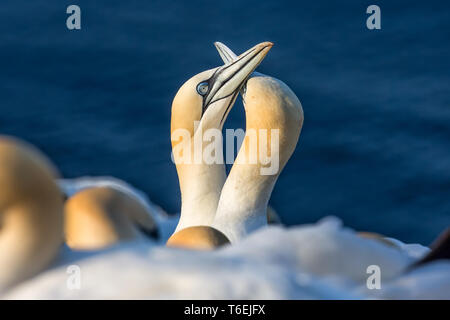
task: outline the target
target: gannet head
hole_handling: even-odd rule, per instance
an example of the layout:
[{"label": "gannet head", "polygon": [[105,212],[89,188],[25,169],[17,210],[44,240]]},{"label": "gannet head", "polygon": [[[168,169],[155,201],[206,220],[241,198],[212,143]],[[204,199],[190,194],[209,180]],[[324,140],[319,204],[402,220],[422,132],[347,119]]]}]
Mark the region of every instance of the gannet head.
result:
[{"label": "gannet head", "polygon": [[54,180],[57,176],[56,170],[47,158],[32,146],[12,138],[6,137],[0,137],[0,272],[0,292],[13,285],[35,275],[49,265],[52,260],[56,255],[63,241],[63,197]]},{"label": "gannet head", "polygon": [[140,231],[144,231],[146,235],[157,232],[156,222],[138,200],[120,191],[110,187],[93,187],[82,190],[75,194],[66,201],[64,210],[65,218],[65,233],[67,245],[73,249],[80,250],[96,250],[108,247],[122,241],[129,241],[137,238],[141,235]]},{"label": "gannet head", "polygon": [[[229,63],[232,61],[237,58],[237,56],[231,49],[221,42],[214,42],[214,44],[220,56],[224,63]],[[247,81],[246,83],[245,81],[240,90],[242,97],[245,97],[247,86]],[[253,76],[260,76],[264,75],[258,72],[254,71],[250,76],[249,74],[249,78]]]},{"label": "gannet head", "polygon": [[[261,129],[280,129],[279,145],[280,155],[280,172],[292,154],[296,147],[304,119],[302,106],[298,98],[288,86],[280,80],[257,72],[255,72],[250,75],[248,80],[242,85],[241,90],[245,111],[246,109],[247,128],[258,130]],[[220,42],[215,42],[214,44],[224,62],[228,63],[237,57],[235,53],[224,44]],[[248,139],[244,142],[248,143]],[[269,138],[268,143],[271,143]],[[250,150],[250,148],[245,149]]]},{"label": "gannet head", "polygon": [[[279,168],[278,173],[280,173],[296,148],[303,124],[304,118],[302,106],[298,98],[285,83],[275,78],[263,75],[255,75],[248,80],[246,93],[243,98],[244,106],[246,113],[246,124],[247,130],[252,129],[258,133],[258,146],[264,143],[259,140],[265,137],[260,135],[261,130],[267,130],[267,136],[270,137],[270,130],[278,130],[279,135],[278,139],[279,143],[278,149],[279,153]],[[266,150],[271,150],[271,139],[267,138],[267,142]],[[247,136],[244,142],[247,146],[250,140]],[[251,150],[250,145],[245,150]]]},{"label": "gannet head", "polygon": [[[205,71],[196,75],[183,84],[174,98],[172,106],[172,111],[171,132],[179,128],[187,129],[194,137],[195,130],[201,126],[203,130],[211,128],[221,129],[226,118],[242,86],[248,77],[261,62],[269,51],[273,44],[269,42],[264,42],[257,45],[220,67]],[[199,122],[199,126],[195,128],[195,122]]]},{"label": "gannet head", "polygon": [[167,242],[167,247],[175,247],[187,249],[200,250],[213,250],[219,247],[230,243],[226,236],[221,232],[211,227],[207,226],[196,226],[183,229],[171,236]]}]

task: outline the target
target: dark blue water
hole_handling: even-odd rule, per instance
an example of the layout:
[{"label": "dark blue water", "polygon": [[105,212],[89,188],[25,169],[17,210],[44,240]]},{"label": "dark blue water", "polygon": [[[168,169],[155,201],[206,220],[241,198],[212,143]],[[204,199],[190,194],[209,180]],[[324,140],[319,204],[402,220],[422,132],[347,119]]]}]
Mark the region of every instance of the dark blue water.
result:
[{"label": "dark blue water", "polygon": [[[220,61],[212,42],[220,40],[239,53],[262,41],[270,40],[276,44],[258,70],[287,82],[303,103],[305,122],[299,146],[279,179],[271,201],[286,223],[293,224],[312,222],[331,214],[341,217],[345,224],[358,229],[375,231],[407,241],[418,241],[427,244],[450,223],[450,7],[447,1],[238,1],[119,1],[3,0],[0,6],[0,133],[18,136],[35,144],[50,156],[65,177],[109,175],[124,179],[145,191],[157,203],[170,212],[178,212],[180,204],[176,170],[170,159],[169,121],[172,98],[182,83],[196,73],[219,65]],[[82,10],[82,31],[68,31],[65,25],[68,4],[79,4]],[[371,3],[381,6],[382,30],[370,31],[365,27],[366,9]],[[243,108],[239,100],[226,123],[227,128],[244,128]]]}]

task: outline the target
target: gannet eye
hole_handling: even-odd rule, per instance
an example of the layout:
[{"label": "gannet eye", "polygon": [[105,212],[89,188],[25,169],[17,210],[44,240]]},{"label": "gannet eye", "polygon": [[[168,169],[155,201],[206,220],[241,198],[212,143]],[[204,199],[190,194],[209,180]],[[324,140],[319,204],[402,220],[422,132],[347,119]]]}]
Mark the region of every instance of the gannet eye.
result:
[{"label": "gannet eye", "polygon": [[209,86],[208,82],[202,82],[197,85],[197,90],[198,94],[202,95],[202,96],[206,95],[207,91],[208,93]]}]

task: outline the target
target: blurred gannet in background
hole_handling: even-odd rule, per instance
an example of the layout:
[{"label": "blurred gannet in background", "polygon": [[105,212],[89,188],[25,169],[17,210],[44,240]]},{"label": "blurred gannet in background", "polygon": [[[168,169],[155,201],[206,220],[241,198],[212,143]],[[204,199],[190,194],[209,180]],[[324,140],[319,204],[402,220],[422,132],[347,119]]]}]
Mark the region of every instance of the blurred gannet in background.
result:
[{"label": "blurred gannet in background", "polygon": [[[225,234],[231,242],[235,242],[255,230],[267,224],[267,206],[273,189],[279,175],[295,149],[298,141],[303,123],[303,111],[300,101],[288,86],[278,79],[260,74],[255,72],[244,85],[242,93],[244,106],[246,114],[246,136],[222,190],[215,218],[212,226]],[[249,145],[250,141],[249,130],[256,132],[258,143],[258,151],[261,147],[261,143],[267,143],[267,150],[271,149],[271,139],[261,140],[269,137],[272,129],[279,129],[279,168],[275,174],[267,175],[261,175],[261,168],[264,167],[259,156],[256,164],[248,163],[247,159],[251,158]],[[236,55],[222,43],[216,42],[215,44],[222,58],[226,63],[235,59]],[[264,129],[267,134],[263,136],[260,129]]]},{"label": "blurred gannet in background", "polygon": [[[65,224],[66,235],[70,235],[71,238],[69,246],[74,246],[75,237],[78,244],[83,242],[86,249],[88,243],[91,243],[92,248],[96,247],[95,243],[106,241],[99,239],[94,239],[90,236],[86,239],[81,239],[88,234],[83,231],[77,232],[76,230],[82,223],[89,223],[91,218],[95,226],[106,231],[109,227],[111,232],[118,233],[114,229],[120,227],[119,220],[111,221],[110,216],[117,215],[120,211],[123,216],[121,219],[132,219],[126,224],[132,224],[134,228],[140,231],[135,233],[134,239],[153,239],[160,243],[165,243],[172,233],[175,228],[178,221],[178,216],[174,215],[169,215],[161,208],[155,204],[147,197],[145,193],[135,188],[126,182],[116,178],[105,176],[100,176],[94,177],[87,176],[78,178],[58,180],[58,184],[62,192],[67,199],[65,208],[66,214],[71,219],[66,219]],[[122,210],[110,210],[113,208],[108,204],[114,201],[118,201],[122,206]],[[103,193],[110,193],[106,202],[100,195]],[[126,208],[137,211],[131,214],[127,213]],[[142,217],[138,220],[132,218],[137,216]],[[105,190],[104,192],[99,192],[98,189]],[[76,214],[82,208],[79,216]],[[124,240],[117,234],[119,240]],[[82,203],[76,204],[80,199]],[[91,229],[91,234],[96,231]],[[70,208],[66,205],[71,203]],[[100,222],[105,223],[102,227]],[[87,191],[86,195],[83,191]],[[79,197],[78,193],[82,193]]]},{"label": "blurred gannet in background", "polygon": [[[181,129],[188,132],[190,136],[182,138],[194,142],[190,144],[191,154],[188,160],[184,163],[175,159],[182,199],[180,218],[175,233],[183,229],[189,228],[183,232],[183,236],[173,238],[167,243],[172,246],[185,246],[182,239],[204,239],[196,234],[200,228],[190,228],[196,226],[210,226],[213,222],[220,196],[226,177],[225,168],[223,159],[218,163],[208,164],[204,162],[203,157],[199,162],[195,160],[195,141],[200,141],[203,150],[211,141],[204,141],[203,135],[207,129],[216,129],[221,130],[228,114],[231,109],[242,86],[249,76],[266,56],[273,44],[269,42],[263,42],[250,49],[238,57],[229,61],[223,66],[200,73],[190,79],[180,88],[175,97],[172,106],[171,133],[173,154],[177,156],[176,150],[179,143],[183,142],[177,136],[177,130]],[[204,236],[210,236],[218,231],[201,233]],[[216,240],[205,240],[216,244]]]},{"label": "blurred gannet in background", "polygon": [[158,238],[156,222],[143,205],[134,197],[114,188],[105,186],[106,187],[94,187],[82,190],[71,197],[66,201],[64,209],[65,219],[65,229],[66,243],[70,248],[78,250],[96,250],[110,246],[120,241],[130,241],[144,235],[154,239]]},{"label": "blurred gannet in background", "polygon": [[0,137],[0,274],[0,293],[17,284],[35,275],[47,267],[57,254],[63,242],[63,199],[54,179],[56,171],[50,162],[38,150],[27,144],[9,137]]}]

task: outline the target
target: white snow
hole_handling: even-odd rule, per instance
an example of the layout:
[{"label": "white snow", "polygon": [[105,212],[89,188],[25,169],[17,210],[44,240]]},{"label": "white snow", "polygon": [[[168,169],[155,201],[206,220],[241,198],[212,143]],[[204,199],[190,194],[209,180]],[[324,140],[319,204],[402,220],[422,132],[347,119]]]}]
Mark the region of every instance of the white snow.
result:
[{"label": "white snow", "polygon": [[[292,227],[271,226],[259,230],[237,244],[212,252],[200,252],[169,248],[149,240],[139,240],[96,252],[75,252],[65,247],[54,266],[37,276],[19,285],[0,298],[13,299],[374,299],[450,299],[450,262],[440,261],[429,264],[409,272],[404,271],[411,263],[425,254],[430,249],[417,244],[408,245],[392,238],[398,247],[390,247],[374,240],[360,238],[353,230],[343,227],[338,218],[328,217],[315,224]],[[176,226],[176,218],[169,218],[160,208],[149,202],[145,195],[122,182],[114,179],[91,179],[63,180],[60,185],[69,195],[81,188],[93,185],[111,185],[125,191],[143,201],[164,229],[167,237]],[[366,283],[369,275],[366,268],[371,265],[379,266],[381,273],[381,289],[368,289]],[[80,289],[71,289],[66,285],[72,275],[66,272],[69,265],[78,265],[81,271]]]}]

